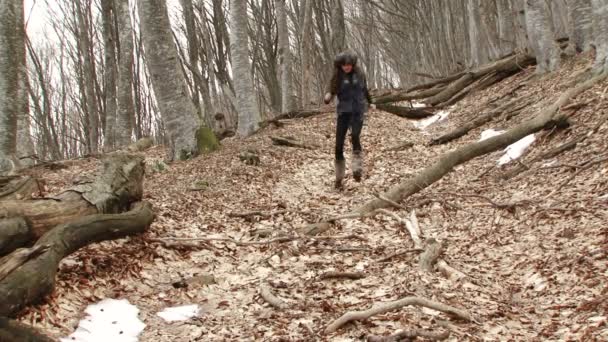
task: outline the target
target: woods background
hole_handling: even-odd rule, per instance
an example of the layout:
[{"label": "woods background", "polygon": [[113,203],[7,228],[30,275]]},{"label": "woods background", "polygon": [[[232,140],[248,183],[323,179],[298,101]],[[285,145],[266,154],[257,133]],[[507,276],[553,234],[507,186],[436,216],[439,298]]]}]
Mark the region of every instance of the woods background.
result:
[{"label": "woods background", "polygon": [[[199,0],[166,1],[162,0],[119,1],[107,0],[41,1],[28,2],[3,0],[0,4],[0,167],[4,172],[33,162],[62,159],[114,150],[146,136],[171,147],[170,159],[183,159],[217,146],[216,136],[225,136],[234,131],[243,137],[255,133],[260,122],[284,112],[317,106],[330,73],[334,54],[347,48],[358,53],[372,89],[392,89],[408,87],[481,65],[516,52],[529,53],[537,58],[540,72],[556,70],[561,55],[596,49],[598,67],[606,66],[608,1],[604,0],[293,0],[255,0],[251,1]],[[37,30],[23,28],[32,20],[37,20]]]}]

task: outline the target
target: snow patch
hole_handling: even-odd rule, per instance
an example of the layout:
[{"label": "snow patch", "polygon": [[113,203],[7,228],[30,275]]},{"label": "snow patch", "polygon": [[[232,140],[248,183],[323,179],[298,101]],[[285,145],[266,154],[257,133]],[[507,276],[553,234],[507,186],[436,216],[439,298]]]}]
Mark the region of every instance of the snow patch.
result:
[{"label": "snow patch", "polygon": [[[505,153],[498,161],[498,165],[503,165],[508,163],[521,157],[525,151],[535,140],[535,134],[531,134],[510,145],[504,149]],[[505,131],[496,130],[492,129],[487,129],[482,132],[479,141],[483,141],[505,133]]]},{"label": "snow patch", "polygon": [[105,299],[96,304],[89,305],[84,312],[88,314],[84,319],[80,321],[78,327],[74,333],[65,338],[60,339],[61,342],[105,342],[109,341],[114,342],[137,342],[139,334],[143,331],[146,326],[139,318],[138,315],[140,310],[135,306],[130,304],[127,300]]},{"label": "snow patch", "polygon": [[535,135],[531,134],[521,139],[515,143],[508,146],[505,150],[506,153],[499,159],[498,164],[503,165],[508,163],[513,160],[515,160],[522,156],[525,151],[535,140]]},{"label": "snow patch", "polygon": [[414,121],[414,126],[419,129],[422,130],[437,122],[440,122],[444,120],[449,116],[450,112],[443,110],[445,111],[440,111],[434,115],[425,119],[415,122]]},{"label": "snow patch", "polygon": [[410,102],[412,103],[412,107],[415,108],[425,108],[428,106],[424,103],[420,103],[415,101]]},{"label": "snow patch", "polygon": [[487,129],[482,132],[479,141],[483,141],[496,136],[503,134],[506,131],[499,131],[492,129]]},{"label": "snow patch", "polygon": [[186,305],[184,306],[166,308],[162,311],[157,313],[157,315],[167,322],[184,321],[189,319],[198,315],[200,311],[199,305]]}]

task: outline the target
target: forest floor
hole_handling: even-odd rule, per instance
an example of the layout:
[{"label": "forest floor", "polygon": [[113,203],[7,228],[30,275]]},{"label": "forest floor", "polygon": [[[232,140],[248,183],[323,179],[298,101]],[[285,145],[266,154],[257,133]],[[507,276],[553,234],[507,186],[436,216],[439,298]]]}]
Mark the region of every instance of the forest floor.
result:
[{"label": "forest floor", "polygon": [[[293,120],[281,128],[267,128],[249,139],[226,139],[219,151],[188,161],[171,164],[166,171],[146,174],[145,199],[152,202],[158,215],[149,232],[142,236],[97,244],[81,250],[61,263],[57,288],[48,303],[26,310],[20,318],[56,338],[72,334],[86,307],[104,298],[126,299],[141,310],[140,317],[147,326],[140,336],[141,341],[207,341],[254,340],[277,341],[357,341],[371,334],[382,336],[400,329],[423,328],[439,332],[449,325],[451,341],[533,341],[538,340],[581,341],[608,340],[608,162],[586,163],[608,156],[608,125],[604,125],[581,145],[552,159],[531,163],[535,156],[579,134],[586,134],[608,111],[608,101],[600,101],[608,82],[600,83],[571,102],[582,104],[572,116],[570,129],[539,133],[520,161],[496,166],[504,152],[491,153],[457,167],[443,179],[401,204],[415,210],[424,238],[433,237],[445,243],[443,259],[468,276],[468,281],[451,281],[439,273],[425,273],[418,268],[418,253],[409,253],[382,261],[387,255],[415,248],[406,228],[390,215],[338,221],[324,237],[253,245],[241,245],[229,240],[158,242],[157,238],[228,238],[238,241],[267,241],[329,216],[344,214],[426,167],[444,152],[480,139],[482,130],[509,128],[552,103],[560,93],[573,85],[574,76],[590,64],[587,58],[567,61],[559,73],[537,78],[532,68],[459,102],[445,119],[420,130],[412,122],[384,112],[369,113],[362,137],[365,153],[365,176],[362,183],[355,183],[349,175],[343,193],[333,190],[334,113]],[[412,295],[428,298],[466,310],[476,318],[474,323],[450,320],[444,313],[424,308],[406,307],[350,324],[327,336],[324,327],[348,311],[369,309],[373,304]],[[426,146],[429,140],[501,103],[495,100],[525,82],[515,93],[531,103],[522,113],[508,121],[494,121],[453,142],[437,146]],[[76,180],[90,177],[100,160],[83,158],[64,170],[40,172],[49,192],[57,191]],[[165,308],[196,303],[202,308],[198,318],[168,324],[155,314]],[[273,146],[270,136],[291,136],[320,146],[313,150]],[[289,306],[281,311],[273,308],[259,295],[262,281]],[[237,156],[245,149],[256,149],[261,159],[260,166],[246,165]],[[320,279],[328,271],[362,272],[363,279]],[[148,165],[163,157],[164,150],[158,147],[144,152]],[[508,181],[499,175],[522,164],[529,169]],[[415,144],[412,148],[389,153],[385,150],[406,140]],[[272,214],[245,218],[232,216],[249,210]],[[177,287],[173,283],[199,275],[199,282]],[[402,218],[411,216],[408,210],[390,209]],[[256,235],[271,230],[269,237]]]}]

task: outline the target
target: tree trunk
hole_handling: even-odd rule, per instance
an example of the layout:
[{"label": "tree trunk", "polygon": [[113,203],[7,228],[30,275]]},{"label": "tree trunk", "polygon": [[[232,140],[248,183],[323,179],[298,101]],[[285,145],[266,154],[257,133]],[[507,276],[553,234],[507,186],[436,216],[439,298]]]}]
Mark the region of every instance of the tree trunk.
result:
[{"label": "tree trunk", "polygon": [[281,112],[288,112],[293,110],[293,104],[291,68],[292,60],[290,45],[289,40],[290,33],[287,21],[287,13],[285,0],[276,0],[276,9],[278,32],[279,57],[281,80]]},{"label": "tree trunk", "polygon": [[592,11],[591,0],[567,0],[568,10],[568,28],[570,41],[578,51],[587,51],[591,45],[593,33],[592,25],[593,15]]},{"label": "tree trunk", "polygon": [[551,11],[552,22],[554,33],[556,39],[568,38],[568,7],[565,0],[552,0],[550,9]]},{"label": "tree trunk", "polygon": [[310,105],[312,97],[311,98],[312,68],[312,45],[314,37],[313,34],[313,23],[312,18],[313,0],[306,0],[303,13],[302,34],[300,43],[301,65],[301,107],[305,108]]},{"label": "tree trunk", "polygon": [[515,16],[510,0],[496,0],[497,5],[499,44],[501,57],[512,53],[515,49],[516,44],[515,29]]},{"label": "tree trunk", "polygon": [[120,0],[115,2],[115,12],[118,29],[119,40],[118,45],[119,49],[118,60],[118,89],[116,118],[115,137],[115,143],[117,147],[121,147],[128,146],[132,141],[134,117],[133,80],[133,29],[130,14],[129,2],[126,0]]},{"label": "tree trunk", "polygon": [[237,131],[239,135],[245,137],[251,135],[259,129],[259,124],[261,119],[256,95],[251,74],[251,67],[249,57],[247,1],[230,1],[230,8],[231,22],[230,45],[231,59],[238,114],[238,126]]},{"label": "tree trunk", "polygon": [[474,67],[477,66],[488,63],[490,59],[488,48],[485,41],[482,23],[483,18],[481,16],[481,7],[480,0],[467,0],[468,23],[468,32],[470,44],[470,66]]},{"label": "tree trunk", "polygon": [[525,0],[525,6],[527,30],[531,46],[537,61],[537,72],[541,74],[554,71],[559,67],[560,61],[560,51],[555,41],[555,36],[552,27],[550,8],[545,0]]},{"label": "tree trunk", "polygon": [[20,7],[16,4],[20,1],[11,1],[5,0],[0,2],[0,175],[12,173],[18,166],[18,162],[16,158],[17,148],[17,123],[19,107],[19,68],[14,67],[21,63],[18,50],[20,46],[18,31],[20,26],[25,24],[17,21],[22,17],[18,12]]},{"label": "tree trunk", "polygon": [[187,86],[180,68],[178,55],[171,31],[170,23],[167,11],[166,0],[139,0],[139,15],[141,22],[141,32],[145,50],[146,60],[158,106],[167,132],[170,146],[169,160],[192,158],[202,152],[216,149],[219,144],[212,130],[202,125],[197,115],[193,104],[187,94]]},{"label": "tree trunk", "polygon": [[334,56],[335,55],[345,50],[346,48],[346,29],[344,12],[344,8],[342,0],[332,0],[331,17],[332,22],[331,31],[331,39]]},{"label": "tree trunk", "polygon": [[104,48],[104,60],[105,66],[104,70],[105,96],[105,121],[104,150],[111,151],[116,148],[115,129],[117,125],[116,119],[117,111],[117,99],[116,78],[117,74],[116,53],[115,28],[114,25],[116,12],[114,6],[114,0],[101,0],[102,13]]},{"label": "tree trunk", "polygon": [[[17,156],[20,160],[22,166],[34,165],[34,159],[35,151],[30,129],[31,124],[29,108],[28,77],[25,37],[26,37],[25,25],[18,24],[17,31],[18,36],[17,41],[19,45],[16,47],[17,57],[19,61],[18,68],[19,78],[18,101],[17,124]],[[23,1],[15,1],[17,8],[16,13],[18,17],[17,22],[24,23],[24,6]]]},{"label": "tree trunk", "polygon": [[602,72],[608,71],[608,0],[592,0],[593,16],[593,29],[596,52],[596,56],[595,67],[597,71]]},{"label": "tree trunk", "polygon": [[199,66],[199,54],[200,46],[199,39],[197,34],[192,0],[180,0],[183,14],[186,31],[188,54],[188,60],[189,68],[193,75],[193,79],[192,100],[199,116],[202,120],[205,114],[203,108],[205,107],[201,104],[202,84],[202,75]]}]

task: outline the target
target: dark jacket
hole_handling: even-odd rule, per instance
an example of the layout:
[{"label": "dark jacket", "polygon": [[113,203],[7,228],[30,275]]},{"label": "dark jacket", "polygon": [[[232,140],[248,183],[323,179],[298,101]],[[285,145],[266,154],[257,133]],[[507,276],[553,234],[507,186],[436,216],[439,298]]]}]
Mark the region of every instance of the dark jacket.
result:
[{"label": "dark jacket", "polygon": [[[357,58],[355,54],[349,52],[345,52],[337,55],[334,64],[334,72],[327,91],[333,96],[337,96],[337,113],[352,113],[361,114],[367,112],[368,106],[372,101],[369,93],[365,74],[357,65]],[[352,72],[347,74],[342,71],[343,64],[349,64],[353,65]]]}]

